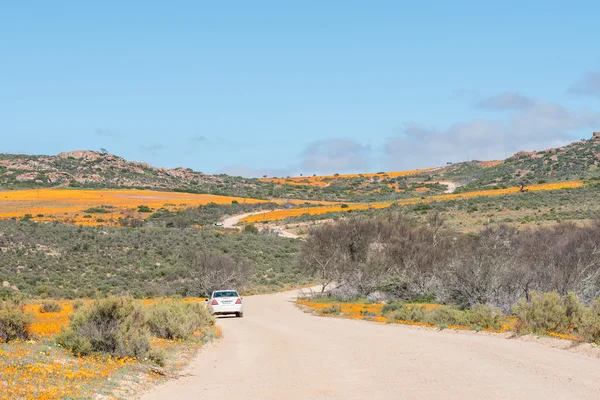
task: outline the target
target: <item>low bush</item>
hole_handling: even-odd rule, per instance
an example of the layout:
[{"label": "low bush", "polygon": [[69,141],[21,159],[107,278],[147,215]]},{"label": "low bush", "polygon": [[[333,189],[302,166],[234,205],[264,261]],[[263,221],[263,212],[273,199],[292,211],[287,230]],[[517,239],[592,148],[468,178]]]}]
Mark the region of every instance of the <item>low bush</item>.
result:
[{"label": "low bush", "polygon": [[394,302],[385,305],[382,309],[382,313],[387,317],[399,321],[404,321],[421,322],[433,325],[442,325],[449,326],[456,325],[496,330],[502,328],[502,323],[505,317],[500,310],[487,305],[477,304],[470,309],[463,310],[455,307],[446,306],[442,306],[428,311],[424,306],[414,305],[406,305],[399,302]]},{"label": "low bush", "polygon": [[177,301],[165,301],[154,304],[148,308],[148,323],[151,333],[156,337],[168,339],[189,339],[195,332],[206,328],[214,323],[214,322],[207,309],[203,304],[193,303],[184,303]]},{"label": "low bush", "polygon": [[600,298],[597,298],[584,312],[582,318],[580,332],[586,340],[591,341],[596,343],[600,343]]},{"label": "low bush", "polygon": [[78,355],[88,355],[94,352],[99,352],[121,357],[131,357],[144,358],[148,356],[150,351],[149,332],[145,310],[141,304],[128,297],[117,298],[109,297],[79,308],[72,317],[69,327],[57,336],[57,343]]},{"label": "low bush", "polygon": [[322,309],[321,312],[324,315],[337,315],[341,313],[341,307],[338,305],[333,304]]},{"label": "low bush", "polygon": [[249,224],[244,226],[243,231],[244,233],[257,234],[259,232],[257,227],[253,224]]},{"label": "low bush", "polygon": [[556,292],[552,292],[540,294],[536,292],[531,292],[530,300],[523,299],[512,309],[518,320],[518,331],[521,333],[529,333],[544,334],[548,332],[569,332],[578,330],[581,324],[584,312],[584,308],[572,292],[563,298]]},{"label": "low bush", "polygon": [[472,307],[470,311],[470,322],[469,320],[471,326],[478,326],[485,329],[492,329],[496,330],[502,328],[503,323],[505,316],[500,310],[494,307],[487,305],[481,304],[477,304]]},{"label": "low bush", "polygon": [[16,340],[26,340],[30,338],[30,333],[29,328],[33,319],[32,315],[24,312],[23,307],[10,302],[7,302],[0,306],[0,342],[5,343]]},{"label": "low bush", "polygon": [[405,321],[424,322],[426,313],[427,312],[425,308],[421,306],[408,306],[400,304],[399,307],[397,307],[388,314],[384,313],[387,317],[389,317],[398,321]]},{"label": "low bush", "polygon": [[53,302],[43,302],[39,307],[39,312],[42,313],[53,313],[60,312],[62,308],[59,303]]},{"label": "low bush", "polygon": [[86,304],[81,300],[76,300],[72,303],[72,307],[74,311],[76,311],[80,308],[84,306]]}]

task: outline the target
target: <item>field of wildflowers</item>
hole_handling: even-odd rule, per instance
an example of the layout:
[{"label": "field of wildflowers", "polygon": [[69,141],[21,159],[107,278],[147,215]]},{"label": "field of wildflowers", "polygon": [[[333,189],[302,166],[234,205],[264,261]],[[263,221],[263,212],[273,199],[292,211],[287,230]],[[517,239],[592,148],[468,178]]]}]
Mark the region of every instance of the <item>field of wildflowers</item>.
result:
[{"label": "field of wildflowers", "polygon": [[[323,214],[333,212],[386,208],[395,204],[402,205],[410,205],[424,203],[429,203],[438,201],[457,200],[478,197],[489,197],[519,194],[521,190],[517,187],[510,187],[512,188],[475,191],[466,193],[446,194],[425,197],[404,199],[393,202],[386,202],[366,204],[331,205],[319,207],[303,208],[298,208],[283,210],[277,210],[257,215],[247,217],[241,222],[250,223],[264,221],[282,220],[291,217],[296,217],[304,214],[315,215]],[[558,182],[534,185],[528,187],[529,192],[579,188],[584,186],[583,181],[566,181],[562,182]]]},{"label": "field of wildflowers", "polygon": [[176,211],[211,203],[220,204],[230,204],[234,202],[250,204],[256,204],[272,202],[279,203],[306,204],[306,200],[290,200],[280,201],[202,194],[196,194],[176,192],[165,192],[141,190],[108,190],[58,189],[44,189],[20,190],[0,192],[0,219],[23,218],[41,222],[50,222],[55,221],[86,226],[113,225],[118,218],[124,218],[135,215],[140,218],[147,218],[153,210],[164,209],[171,211]]},{"label": "field of wildflowers", "polygon": [[[382,323],[396,323],[406,325],[421,326],[430,328],[464,330],[482,330],[495,333],[516,332],[519,326],[519,322],[517,318],[513,316],[504,316],[498,329],[483,328],[463,325],[439,325],[418,321],[397,319],[383,312],[384,303],[351,302],[323,301],[319,299],[315,301],[308,299],[297,299],[296,304],[303,310],[319,316],[334,316],[343,318],[368,321]],[[545,333],[551,337],[579,342],[585,341],[582,336],[569,333],[561,333],[549,331]],[[408,307],[421,307],[428,311],[434,310],[449,306],[437,304],[404,304]]]},{"label": "field of wildflowers", "polygon": [[328,186],[331,182],[346,179],[369,179],[377,177],[380,178],[392,178],[413,175],[433,170],[430,168],[426,168],[424,169],[420,169],[403,171],[376,173],[354,174],[318,175],[320,176],[301,176],[285,178],[266,178],[260,179],[260,181],[286,185],[309,186],[314,186],[319,187]]},{"label": "field of wildflowers", "polygon": [[[105,398],[126,398],[132,394],[123,390],[121,383],[126,382],[128,388],[143,389],[161,378],[145,365],[144,361],[100,355],[85,357],[76,357],[54,343],[54,338],[63,328],[67,327],[74,308],[74,301],[66,300],[59,300],[60,312],[40,313],[40,303],[36,302],[27,303],[23,308],[35,317],[30,329],[34,339],[23,342],[0,343],[0,399],[37,399],[41,400],[64,399],[86,399],[101,395]],[[188,342],[155,338],[151,340],[152,347],[165,353],[167,357],[166,370],[170,373],[180,370],[201,345],[204,339],[221,335],[216,326],[213,333],[195,332],[195,339]],[[202,298],[188,298],[185,302],[203,302]],[[154,299],[141,301],[146,306],[159,301]],[[80,302],[87,302],[92,300],[76,300]]]}]

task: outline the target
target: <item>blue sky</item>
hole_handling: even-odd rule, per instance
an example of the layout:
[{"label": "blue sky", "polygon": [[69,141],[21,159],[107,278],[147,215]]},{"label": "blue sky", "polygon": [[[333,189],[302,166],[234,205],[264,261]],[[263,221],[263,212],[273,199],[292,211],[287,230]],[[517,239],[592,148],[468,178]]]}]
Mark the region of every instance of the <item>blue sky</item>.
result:
[{"label": "blue sky", "polygon": [[597,20],[600,4],[596,1],[462,2],[345,1],[254,1],[250,2],[154,1],[51,2],[27,0],[0,4],[0,153],[52,154],[75,149],[106,149],[125,158],[167,167],[183,166],[209,173],[225,172],[252,176],[392,170],[436,166],[449,161],[501,158],[521,149],[540,149],[591,136],[592,130],[600,130],[600,49]]}]

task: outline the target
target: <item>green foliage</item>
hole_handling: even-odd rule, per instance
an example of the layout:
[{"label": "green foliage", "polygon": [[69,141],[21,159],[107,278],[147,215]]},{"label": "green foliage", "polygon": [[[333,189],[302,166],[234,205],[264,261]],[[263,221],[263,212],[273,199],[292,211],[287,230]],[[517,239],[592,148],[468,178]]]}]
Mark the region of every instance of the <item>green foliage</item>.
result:
[{"label": "green foliage", "polygon": [[334,304],[321,309],[321,314],[326,315],[339,315],[341,312],[341,306]]},{"label": "green foliage", "polygon": [[75,354],[82,355],[88,355],[94,352],[104,353],[120,357],[130,357],[145,358],[149,353],[150,348],[148,327],[146,314],[141,304],[128,297],[108,297],[110,298],[95,301],[91,304],[79,308],[73,316],[67,329],[57,336],[56,340],[59,345],[68,349]]},{"label": "green foliage", "polygon": [[149,207],[145,205],[139,205],[137,208],[139,213],[149,213],[154,211]]},{"label": "green foliage", "polygon": [[205,329],[214,323],[213,319],[204,304],[192,303],[184,303],[177,301],[161,301],[153,305],[148,308],[148,323],[152,334],[156,337],[170,339],[189,339],[197,331]]},{"label": "green foliage", "polygon": [[580,329],[580,333],[588,340],[596,343],[600,343],[600,296],[592,303],[590,307],[586,308],[583,315]]},{"label": "green foliage", "polygon": [[428,311],[424,306],[414,305],[407,305],[400,302],[393,302],[385,305],[382,309],[383,316],[400,321],[405,321],[420,322],[440,326],[448,326],[455,325],[481,328],[495,330],[500,329],[505,316],[501,311],[493,307],[481,304],[476,304],[470,309],[463,310],[452,306],[442,306]]},{"label": "green foliage", "polygon": [[92,207],[81,211],[84,213],[87,214],[106,214],[111,212],[111,210],[102,206],[103,207]]},{"label": "green foliage", "polygon": [[[222,234],[210,229],[176,229],[156,227],[137,228],[83,227],[54,224],[27,223],[16,221],[0,221],[1,242],[0,282],[5,280],[18,287],[20,293],[47,298],[81,298],[128,293],[137,298],[180,295],[185,296],[200,296],[197,267],[186,255],[192,252],[208,251],[212,254],[229,256],[237,263],[253,267],[245,286],[254,291],[274,290],[305,283],[308,279],[295,268],[295,259],[302,241],[264,235]],[[0,296],[14,296],[15,291],[9,288],[0,288]],[[14,266],[24,266],[18,274]]]},{"label": "green foliage", "polygon": [[583,315],[583,307],[574,294],[570,293],[563,298],[556,292],[543,293],[531,292],[529,301],[523,298],[513,309],[514,314],[516,315],[519,321],[519,329],[520,333],[531,332],[539,334],[544,334],[548,332],[567,332],[580,327]]},{"label": "green foliage", "polygon": [[258,228],[253,224],[248,224],[244,226],[243,232],[246,233],[254,234],[258,234]]},{"label": "green foliage", "polygon": [[30,333],[29,328],[33,319],[32,315],[24,312],[22,305],[17,305],[11,302],[6,302],[0,305],[0,343],[5,343],[16,340],[26,340],[30,338]]}]

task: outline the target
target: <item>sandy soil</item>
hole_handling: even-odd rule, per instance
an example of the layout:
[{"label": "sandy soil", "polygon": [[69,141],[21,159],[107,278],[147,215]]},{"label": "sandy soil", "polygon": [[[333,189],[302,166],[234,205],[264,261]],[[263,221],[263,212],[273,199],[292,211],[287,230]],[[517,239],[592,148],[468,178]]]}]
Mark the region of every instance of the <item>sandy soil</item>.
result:
[{"label": "sandy soil", "polygon": [[187,368],[179,379],[170,381],[143,395],[142,399],[201,399],[208,398],[249,399],[538,399],[600,399],[600,359],[554,347],[535,341],[508,339],[498,336],[468,332],[442,331],[391,324],[387,325],[346,319],[316,317],[302,312],[294,304],[295,292],[246,297],[244,319],[222,318],[217,321],[224,331],[224,338],[204,348]]}]

